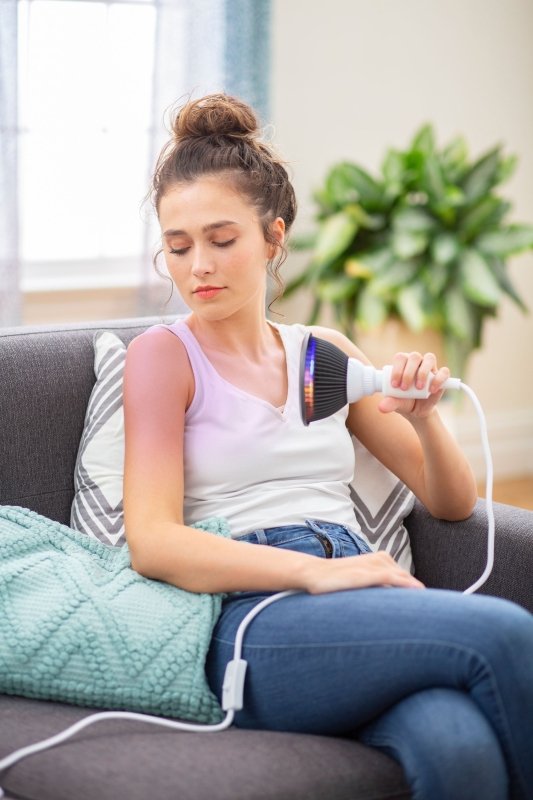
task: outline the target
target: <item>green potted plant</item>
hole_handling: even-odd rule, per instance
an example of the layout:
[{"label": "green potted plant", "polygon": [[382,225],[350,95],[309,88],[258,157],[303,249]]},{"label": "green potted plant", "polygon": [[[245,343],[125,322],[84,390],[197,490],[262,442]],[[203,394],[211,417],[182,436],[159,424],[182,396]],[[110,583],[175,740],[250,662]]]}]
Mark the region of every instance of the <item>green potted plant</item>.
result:
[{"label": "green potted plant", "polygon": [[513,254],[533,248],[533,226],[506,222],[512,204],[498,195],[497,188],[513,174],[517,157],[504,155],[498,145],[472,163],[464,137],[458,137],[439,150],[431,124],[426,124],[417,132],[407,150],[388,149],[377,178],[356,164],[345,161],[332,166],[322,187],[315,193],[317,227],[311,237],[296,239],[296,249],[310,249],[310,259],[304,270],[287,285],[286,296],[306,286],[315,300],[308,324],[318,321],[323,305],[332,307],[338,326],[356,342],[359,332],[376,328],[389,318],[399,318],[414,332],[430,329],[442,335],[447,361],[455,375],[463,375],[469,355],[481,345],[485,318],[495,316],[505,294],[525,312],[527,308],[510,281],[506,259]]}]

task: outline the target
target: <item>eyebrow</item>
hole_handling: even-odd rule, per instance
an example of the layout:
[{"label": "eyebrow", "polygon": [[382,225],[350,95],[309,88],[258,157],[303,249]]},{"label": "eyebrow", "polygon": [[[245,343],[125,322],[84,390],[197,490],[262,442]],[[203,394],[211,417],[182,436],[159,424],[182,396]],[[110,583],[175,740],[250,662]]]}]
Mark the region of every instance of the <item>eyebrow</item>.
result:
[{"label": "eyebrow", "polygon": [[[203,226],[202,231],[205,233],[213,230],[231,225],[235,225],[239,223],[229,220],[222,220],[215,222]],[[179,229],[169,229],[164,232],[164,236],[174,236],[187,235],[186,231]]]}]

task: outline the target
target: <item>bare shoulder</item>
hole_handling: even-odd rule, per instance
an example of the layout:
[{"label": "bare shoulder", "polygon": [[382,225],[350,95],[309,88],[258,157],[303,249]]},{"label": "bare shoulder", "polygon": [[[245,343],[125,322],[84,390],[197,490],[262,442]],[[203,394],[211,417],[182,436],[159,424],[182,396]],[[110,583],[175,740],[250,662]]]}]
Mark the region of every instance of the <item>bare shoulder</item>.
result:
[{"label": "bare shoulder", "polygon": [[127,347],[124,380],[124,394],[125,402],[134,395],[141,394],[147,399],[162,392],[167,397],[179,395],[190,402],[194,389],[192,371],[186,349],[181,340],[165,327],[153,327],[136,336]]},{"label": "bare shoulder", "polygon": [[366,355],[345,335],[338,330],[322,326],[315,326],[309,326],[309,329],[315,337],[323,339],[335,345],[350,357],[355,358],[365,363],[371,363]]},{"label": "bare shoulder", "polygon": [[174,352],[181,349],[186,354],[185,348],[180,339],[164,326],[156,326],[148,328],[131,340],[127,348],[127,356],[131,358],[150,353],[154,355],[160,352]]}]

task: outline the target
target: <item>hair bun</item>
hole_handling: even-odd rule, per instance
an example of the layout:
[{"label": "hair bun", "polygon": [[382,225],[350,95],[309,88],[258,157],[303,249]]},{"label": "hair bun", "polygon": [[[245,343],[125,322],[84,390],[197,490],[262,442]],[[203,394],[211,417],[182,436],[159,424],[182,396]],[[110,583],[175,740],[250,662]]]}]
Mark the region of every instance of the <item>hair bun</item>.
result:
[{"label": "hair bun", "polygon": [[198,100],[190,101],[184,105],[174,119],[173,130],[175,140],[179,141],[188,138],[215,136],[227,136],[243,138],[255,138],[259,132],[259,125],[258,120],[251,108],[243,102],[236,98],[225,94],[210,94]]}]

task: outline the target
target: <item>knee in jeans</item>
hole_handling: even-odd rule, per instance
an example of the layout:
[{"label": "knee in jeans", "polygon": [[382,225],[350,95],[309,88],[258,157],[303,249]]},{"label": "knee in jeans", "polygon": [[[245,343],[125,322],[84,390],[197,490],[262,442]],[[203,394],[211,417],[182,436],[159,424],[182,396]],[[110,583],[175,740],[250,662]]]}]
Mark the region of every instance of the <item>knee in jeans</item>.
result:
[{"label": "knee in jeans", "polygon": [[522,607],[512,602],[495,597],[479,596],[479,614],[473,618],[472,630],[473,636],[472,643],[474,648],[483,650],[485,656],[497,667],[499,657],[503,659],[502,668],[506,667],[516,659],[533,659],[533,616]]}]

